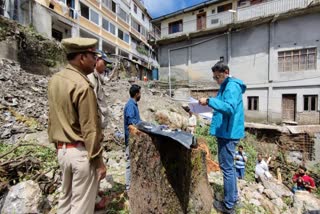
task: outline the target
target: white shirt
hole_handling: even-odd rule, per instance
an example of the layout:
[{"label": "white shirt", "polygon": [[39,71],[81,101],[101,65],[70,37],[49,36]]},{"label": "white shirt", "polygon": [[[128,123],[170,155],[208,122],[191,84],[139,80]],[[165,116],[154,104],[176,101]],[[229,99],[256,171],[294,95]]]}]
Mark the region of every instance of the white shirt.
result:
[{"label": "white shirt", "polygon": [[259,163],[258,161],[255,168],[255,178],[261,177],[262,176],[266,174],[264,173],[269,171],[268,168],[268,164],[263,160]]}]

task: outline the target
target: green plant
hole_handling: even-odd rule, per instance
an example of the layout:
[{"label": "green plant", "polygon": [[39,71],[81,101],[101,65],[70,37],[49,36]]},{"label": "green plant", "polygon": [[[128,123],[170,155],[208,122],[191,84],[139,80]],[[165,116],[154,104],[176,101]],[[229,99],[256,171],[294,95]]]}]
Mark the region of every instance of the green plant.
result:
[{"label": "green plant", "polygon": [[209,128],[211,128],[207,125],[201,127],[199,126],[196,127],[195,135],[198,137],[202,137],[206,139],[208,146],[212,156],[212,159],[216,161],[218,160],[217,153],[218,155],[218,149],[217,142],[216,138],[210,135],[209,132]]},{"label": "green plant", "polygon": [[136,46],[136,50],[140,53],[144,55],[148,56],[148,50],[146,49],[142,46]]},{"label": "green plant", "polygon": [[245,180],[250,181],[254,181],[255,179],[254,175],[255,173],[255,169],[257,156],[257,152],[255,148],[255,137],[248,133],[246,133],[246,138],[245,138],[242,140],[241,140],[239,145],[242,145],[246,154],[248,159],[247,158],[246,167]]},{"label": "green plant", "polygon": [[283,201],[288,207],[292,207],[293,203],[294,202],[292,197],[285,197],[284,196]]},{"label": "green plant", "polygon": [[320,198],[320,187],[318,187],[315,192],[314,192],[317,197]]},{"label": "green plant", "polygon": [[[248,181],[254,181],[254,175],[256,163],[257,152],[255,148],[256,138],[255,136],[249,133],[246,133],[246,138],[240,141],[239,145],[242,145],[244,148],[244,150],[247,155],[248,159],[246,165],[246,170],[245,179]],[[213,160],[217,161],[218,159],[217,155],[218,153],[217,139],[209,134],[209,128],[211,128],[207,125],[201,127],[197,125],[196,131],[195,133],[197,137],[201,137],[205,138],[208,144],[209,149],[212,155]]]},{"label": "green plant", "polygon": [[0,146],[0,154],[2,155],[8,153],[8,155],[4,156],[4,159],[7,160],[13,159],[13,158],[26,155],[37,158],[41,163],[40,167],[40,171],[47,171],[53,168],[58,167],[58,165],[55,151],[51,148],[35,144],[37,143],[33,141],[23,141],[21,142],[20,142],[18,147],[16,147],[16,145],[9,144],[5,144],[1,143]]}]

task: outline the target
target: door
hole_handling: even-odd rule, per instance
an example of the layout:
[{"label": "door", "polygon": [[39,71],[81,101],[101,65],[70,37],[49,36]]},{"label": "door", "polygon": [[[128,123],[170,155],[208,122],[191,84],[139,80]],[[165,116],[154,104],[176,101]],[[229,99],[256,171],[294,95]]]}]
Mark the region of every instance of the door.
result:
[{"label": "door", "polygon": [[207,29],[206,28],[206,12],[202,13],[197,15],[197,30]]},{"label": "door", "polygon": [[286,94],[282,95],[282,120],[287,121],[295,121],[296,119],[296,95],[294,94]]}]

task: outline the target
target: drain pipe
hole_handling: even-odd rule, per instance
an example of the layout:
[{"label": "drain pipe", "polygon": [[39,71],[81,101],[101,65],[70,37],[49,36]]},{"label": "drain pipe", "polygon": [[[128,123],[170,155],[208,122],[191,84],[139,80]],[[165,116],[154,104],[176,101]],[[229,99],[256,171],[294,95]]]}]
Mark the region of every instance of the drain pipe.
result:
[{"label": "drain pipe", "polygon": [[272,120],[272,115],[270,115],[270,99],[271,93],[273,89],[272,83],[273,81],[271,67],[271,54],[272,54],[271,50],[273,42],[274,23],[277,19],[277,17],[275,17],[270,21],[268,29],[268,82],[267,99],[267,122],[270,122],[271,118]]},{"label": "drain pipe", "polygon": [[270,58],[271,50],[270,52],[271,46],[271,28],[272,22],[269,23],[268,32],[268,82],[267,99],[267,121],[269,124],[270,120],[269,115],[270,111],[269,113],[270,93],[270,76],[271,64],[270,60],[271,62],[271,56]]},{"label": "drain pipe", "polygon": [[169,94],[170,98],[172,97],[172,93],[171,82],[171,55],[170,53],[171,49],[168,49],[168,67],[169,75],[168,73],[169,77]]}]

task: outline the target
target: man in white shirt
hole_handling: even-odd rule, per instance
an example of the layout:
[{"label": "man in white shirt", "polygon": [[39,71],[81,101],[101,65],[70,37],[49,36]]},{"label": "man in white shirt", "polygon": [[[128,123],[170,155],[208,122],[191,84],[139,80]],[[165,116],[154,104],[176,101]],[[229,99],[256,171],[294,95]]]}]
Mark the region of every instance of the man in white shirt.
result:
[{"label": "man in white shirt", "polygon": [[266,163],[262,158],[262,154],[258,154],[257,163],[255,169],[255,178],[258,183],[260,181],[262,177],[269,179],[272,177],[272,176],[269,171],[268,165],[271,159],[271,157],[270,155]]}]

